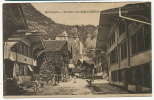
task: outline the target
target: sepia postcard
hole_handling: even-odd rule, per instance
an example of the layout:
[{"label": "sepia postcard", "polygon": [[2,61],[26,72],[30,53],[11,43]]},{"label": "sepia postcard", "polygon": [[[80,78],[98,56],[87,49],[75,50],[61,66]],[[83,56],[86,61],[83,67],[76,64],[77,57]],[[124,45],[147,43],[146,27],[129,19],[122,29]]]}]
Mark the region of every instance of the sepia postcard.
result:
[{"label": "sepia postcard", "polygon": [[152,96],[152,57],[151,44],[152,46],[151,37],[151,2],[99,2],[85,3],[80,3],[4,3],[3,6],[3,85],[3,94],[4,98],[18,98],[41,97],[127,97],[143,97]]}]

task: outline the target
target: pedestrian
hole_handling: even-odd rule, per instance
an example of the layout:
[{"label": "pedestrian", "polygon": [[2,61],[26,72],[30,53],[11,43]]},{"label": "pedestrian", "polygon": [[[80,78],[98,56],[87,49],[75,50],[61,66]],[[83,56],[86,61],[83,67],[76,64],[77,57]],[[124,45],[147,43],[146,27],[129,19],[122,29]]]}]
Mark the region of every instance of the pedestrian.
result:
[{"label": "pedestrian", "polygon": [[40,84],[38,79],[36,79],[35,82],[34,87],[34,91],[37,92],[37,91],[42,92],[42,88],[41,84]]},{"label": "pedestrian", "polygon": [[40,77],[39,82],[41,86],[42,89],[44,85],[43,81],[43,78],[41,78]]},{"label": "pedestrian", "polygon": [[76,76],[74,76],[74,83],[76,83]]}]

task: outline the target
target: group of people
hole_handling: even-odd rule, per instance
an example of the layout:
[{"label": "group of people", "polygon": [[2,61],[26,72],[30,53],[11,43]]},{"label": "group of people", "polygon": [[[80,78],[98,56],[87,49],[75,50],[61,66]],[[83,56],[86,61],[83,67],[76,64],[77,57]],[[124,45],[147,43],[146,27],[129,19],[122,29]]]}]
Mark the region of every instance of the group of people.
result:
[{"label": "group of people", "polygon": [[[40,78],[36,78],[35,82],[36,84],[34,86],[34,91],[37,92],[37,91],[42,92],[42,89],[44,85],[43,80]],[[86,81],[90,82],[91,85],[94,79],[91,77],[90,76],[89,80]],[[77,76],[74,76],[73,78],[73,82],[76,83],[76,80]]]},{"label": "group of people", "polygon": [[44,84],[41,78],[37,79],[39,78],[36,78],[34,86],[34,91],[37,92],[37,91],[42,92],[42,87],[43,89]]}]

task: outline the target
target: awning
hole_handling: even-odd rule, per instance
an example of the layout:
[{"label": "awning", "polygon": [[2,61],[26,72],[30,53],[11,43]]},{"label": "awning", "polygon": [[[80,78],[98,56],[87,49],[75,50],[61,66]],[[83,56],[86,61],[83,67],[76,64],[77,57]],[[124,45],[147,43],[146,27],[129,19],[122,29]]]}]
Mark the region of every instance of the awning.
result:
[{"label": "awning", "polygon": [[4,47],[4,59],[10,58],[11,54],[11,52],[10,48],[18,42],[5,42]]},{"label": "awning", "polygon": [[33,70],[29,64],[28,66],[29,70],[32,71],[33,71]]},{"label": "awning", "polygon": [[9,45],[9,47],[11,47],[17,43],[19,41],[14,41],[16,42],[6,42],[4,43]]}]

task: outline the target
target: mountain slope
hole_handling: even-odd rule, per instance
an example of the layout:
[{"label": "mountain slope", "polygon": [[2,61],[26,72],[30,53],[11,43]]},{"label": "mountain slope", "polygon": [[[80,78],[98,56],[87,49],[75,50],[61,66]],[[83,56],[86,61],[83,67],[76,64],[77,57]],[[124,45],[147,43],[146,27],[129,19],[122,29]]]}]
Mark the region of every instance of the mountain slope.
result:
[{"label": "mountain slope", "polygon": [[72,46],[73,51],[74,59],[73,57],[73,62],[76,63],[77,59],[81,57],[80,52],[80,42],[82,43],[83,51],[83,55],[92,58],[94,56],[94,52],[92,51],[96,46],[97,31],[97,27],[92,25],[77,25],[73,26],[69,25],[59,24],[55,22],[51,19],[47,17],[35,9],[31,4],[26,3],[22,4],[21,4],[24,15],[29,28],[32,28],[42,30],[44,31],[49,35],[43,39],[55,39],[55,36],[63,34],[61,33],[65,31],[66,31],[67,35],[68,35],[68,39],[70,43],[73,47]]}]

